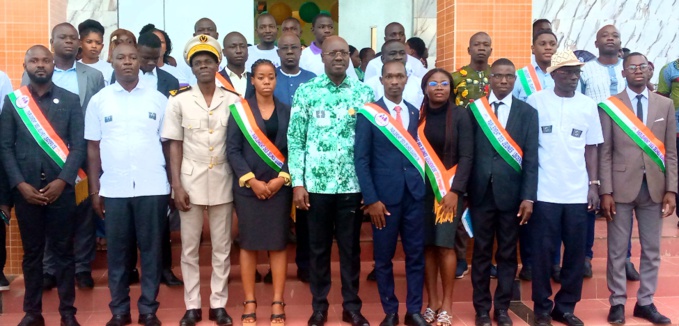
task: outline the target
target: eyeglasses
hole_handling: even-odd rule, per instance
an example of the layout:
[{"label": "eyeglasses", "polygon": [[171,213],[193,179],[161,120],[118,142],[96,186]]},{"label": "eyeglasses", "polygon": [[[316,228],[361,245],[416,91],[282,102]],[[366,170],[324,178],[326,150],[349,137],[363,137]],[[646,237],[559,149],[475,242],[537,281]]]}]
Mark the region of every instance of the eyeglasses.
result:
[{"label": "eyeglasses", "polygon": [[516,79],[516,75],[512,74],[490,74],[490,77],[495,79],[496,80],[500,81],[506,78],[508,82],[509,81],[512,81]]},{"label": "eyeglasses", "polygon": [[331,57],[334,58],[339,54],[342,58],[345,58],[350,56],[350,53],[347,51],[332,51],[330,52],[324,52],[323,54]]},{"label": "eyeglasses", "polygon": [[432,81],[428,82],[428,84],[429,87],[433,87],[440,86],[447,87],[451,84],[447,81],[438,82],[436,81]]},{"label": "eyeglasses", "polygon": [[628,72],[633,73],[639,68],[642,71],[646,71],[649,69],[649,65],[647,64],[642,64],[640,65],[630,65],[626,68]]},{"label": "eyeglasses", "polygon": [[560,75],[565,76],[575,75],[576,76],[580,76],[582,71],[579,69],[575,70],[571,70],[557,69],[555,72]]}]

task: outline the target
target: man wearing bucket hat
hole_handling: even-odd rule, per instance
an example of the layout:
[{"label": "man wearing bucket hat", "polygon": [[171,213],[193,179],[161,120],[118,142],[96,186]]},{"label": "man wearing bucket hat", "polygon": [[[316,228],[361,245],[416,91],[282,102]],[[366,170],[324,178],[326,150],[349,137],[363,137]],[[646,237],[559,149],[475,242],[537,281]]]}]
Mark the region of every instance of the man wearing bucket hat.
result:
[{"label": "man wearing bucket hat", "polygon": [[[604,141],[596,102],[576,90],[583,65],[571,51],[563,51],[552,55],[551,66],[546,69],[554,81],[554,88],[540,91],[528,97],[527,103],[537,109],[539,118],[539,164],[538,191],[531,222],[534,231],[532,244],[534,252],[532,290],[536,325],[550,325],[552,319],[570,325],[584,325],[573,313],[575,305],[581,298],[587,224],[587,211],[596,208],[598,204],[597,146]],[[562,287],[551,301],[551,292],[550,273],[555,246],[553,239],[559,233],[564,243],[563,267],[561,274]]]},{"label": "man wearing bucket hat", "polygon": [[192,326],[202,320],[200,288],[199,252],[204,210],[208,213],[212,243],[212,269],[209,319],[220,325],[232,325],[232,320],[224,308],[228,298],[227,280],[230,270],[232,191],[233,180],[230,167],[225,156],[226,123],[230,115],[228,106],[241,100],[238,94],[216,85],[215,77],[222,57],[219,42],[208,35],[197,35],[188,42],[184,50],[184,58],[198,81],[194,87],[189,86],[172,93],[168,103],[161,137],[169,139],[171,180],[175,204],[180,212],[182,245],[181,266],[185,284],[184,298],[187,311],[179,324],[183,326]]}]

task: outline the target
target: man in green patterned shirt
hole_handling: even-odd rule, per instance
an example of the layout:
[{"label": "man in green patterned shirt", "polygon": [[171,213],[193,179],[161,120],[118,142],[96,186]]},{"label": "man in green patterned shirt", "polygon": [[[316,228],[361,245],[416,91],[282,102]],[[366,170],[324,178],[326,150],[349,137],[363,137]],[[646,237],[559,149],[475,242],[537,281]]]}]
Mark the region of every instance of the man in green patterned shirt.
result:
[{"label": "man in green patterned shirt", "polygon": [[322,58],[325,68],[325,73],[300,86],[294,95],[288,131],[288,164],[294,189],[293,198],[296,209],[308,210],[308,222],[310,237],[310,286],[313,297],[313,313],[307,324],[322,326],[326,321],[329,304],[327,298],[331,285],[330,266],[332,239],[336,237],[339,249],[343,300],[343,320],[353,325],[368,326],[368,322],[361,314],[362,302],[358,295],[360,267],[360,253],[359,236],[362,219],[356,216],[355,211],[359,209],[361,196],[354,165],[354,145],[356,113],[361,106],[373,100],[373,91],[356,79],[346,75],[350,55],[348,44],[341,37],[331,36],[324,41],[322,47]]}]

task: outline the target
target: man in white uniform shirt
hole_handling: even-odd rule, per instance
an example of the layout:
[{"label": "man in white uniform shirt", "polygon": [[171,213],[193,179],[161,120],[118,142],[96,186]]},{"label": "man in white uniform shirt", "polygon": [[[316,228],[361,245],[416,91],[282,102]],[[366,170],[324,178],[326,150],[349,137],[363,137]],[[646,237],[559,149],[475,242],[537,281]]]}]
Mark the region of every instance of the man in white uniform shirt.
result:
[{"label": "man in white uniform shirt", "polygon": [[[405,29],[399,22],[392,22],[385,27],[385,34],[384,38],[385,42],[393,40],[397,40],[405,45],[406,43]],[[406,71],[409,77],[413,75],[422,78],[427,71],[423,64],[415,57],[408,55],[408,59],[406,63]],[[367,80],[375,76],[380,76],[383,62],[379,57],[375,57],[367,65],[365,73],[364,80]]]},{"label": "man in white uniform shirt", "polygon": [[[576,91],[582,64],[570,50],[554,54],[547,72],[551,74],[555,84],[554,89],[543,90],[530,96],[526,102],[537,109],[539,118],[538,177],[538,191],[531,222],[533,230],[533,261],[532,298],[534,302],[535,325],[545,326],[550,324],[552,319],[568,325],[585,325],[573,314],[575,305],[581,298],[583,280],[587,223],[587,211],[595,209],[598,204],[597,146],[604,141],[596,102]],[[553,255],[556,249],[553,239],[559,233],[564,244],[563,265],[561,272],[561,287],[553,302],[550,298],[552,291],[550,277]]]},{"label": "man in white uniform shirt", "polygon": [[[412,75],[407,77],[407,81],[402,95],[404,100],[408,103],[414,106],[419,110],[424,98],[421,87],[422,79],[416,76]],[[394,61],[402,62],[405,65],[408,59],[408,55],[406,53],[406,48],[404,44],[396,40],[391,40],[384,43],[381,50],[382,54],[380,58],[383,63]],[[384,87],[381,81],[381,74],[365,80],[365,84],[373,89],[376,101],[384,96]]]},{"label": "man in white uniform shirt", "polygon": [[108,280],[111,297],[110,308],[113,315],[107,326],[123,326],[131,323],[129,287],[130,270],[126,267],[130,257],[129,246],[135,245],[131,240],[135,234],[141,257],[141,296],[138,301],[139,323],[148,326],[161,326],[156,314],[159,304],[157,298],[161,276],[161,235],[167,221],[167,207],[170,190],[160,136],[167,100],[160,92],[139,80],[139,63],[137,49],[131,45],[121,44],[114,49],[112,61],[117,82],[107,87],[92,98],[85,120],[85,137],[88,141],[88,166],[89,186],[95,213],[105,219],[108,244],[107,258],[108,264]]},{"label": "man in white uniform shirt", "polygon": [[[331,17],[331,16],[325,13],[319,13],[313,20],[311,30],[315,37],[315,40],[306,48],[302,52],[299,66],[303,69],[310,71],[318,76],[319,76],[325,73],[325,67],[321,57],[322,49],[322,45],[325,39],[333,34],[334,30],[334,22]],[[353,66],[349,65],[346,70],[347,76],[348,76],[358,79],[358,77]]]},{"label": "man in white uniform shirt", "polygon": [[275,19],[271,14],[266,13],[257,17],[256,22],[256,27],[255,31],[260,41],[257,45],[248,46],[248,59],[245,65],[246,71],[250,72],[253,63],[260,59],[265,59],[271,61],[277,69],[280,65],[280,60],[275,43],[278,31]]}]

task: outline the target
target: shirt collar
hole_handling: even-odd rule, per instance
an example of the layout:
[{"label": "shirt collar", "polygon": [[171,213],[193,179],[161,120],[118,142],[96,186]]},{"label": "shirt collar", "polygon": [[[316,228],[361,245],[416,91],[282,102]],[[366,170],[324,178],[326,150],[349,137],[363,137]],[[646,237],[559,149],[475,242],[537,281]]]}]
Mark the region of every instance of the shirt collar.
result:
[{"label": "shirt collar", "polygon": [[51,81],[48,89],[42,96],[38,96],[38,94],[34,92],[32,85],[29,83],[27,87],[28,87],[29,91],[33,97],[37,98],[35,99],[42,98],[47,98],[51,97],[52,93],[54,89],[54,85]]},{"label": "shirt collar", "polygon": [[334,83],[327,75],[328,74],[324,74],[320,76],[322,76],[321,83],[322,85],[338,87],[339,88],[346,87],[350,87],[349,76],[345,74],[345,78],[339,86]]},{"label": "shirt collar", "polygon": [[283,71],[282,68],[279,67],[278,70],[278,72],[287,77],[296,77],[300,75],[302,71],[300,67],[300,70],[295,74],[288,74]]},{"label": "shirt collar", "polygon": [[322,49],[317,46],[315,41],[313,41],[309,47],[311,51],[314,55],[319,55],[322,51]]},{"label": "shirt collar", "polygon": [[492,104],[492,103],[501,101],[504,104],[502,105],[506,105],[511,108],[512,102],[512,95],[511,93],[501,100],[497,98],[497,97],[491,89],[491,91],[488,100],[489,104],[493,105]]},{"label": "shirt collar", "polygon": [[139,72],[140,70],[140,76],[142,75],[153,76],[157,76],[157,69],[159,68],[155,67],[153,70],[147,73],[142,71],[140,68]]},{"label": "shirt collar", "polygon": [[[123,92],[127,92],[118,82],[117,80],[115,83],[111,85],[115,91],[120,92],[125,91]],[[136,86],[135,87],[130,93],[138,89],[143,89],[145,88],[142,81],[139,79]]]},{"label": "shirt collar", "polygon": [[630,101],[634,104],[635,104],[634,101],[635,100],[637,95],[641,95],[646,99],[650,98],[649,97],[649,94],[648,89],[646,86],[642,92],[643,93],[637,93],[629,88],[630,87],[626,87],[626,91],[629,97]]},{"label": "shirt collar", "polygon": [[74,61],[73,66],[71,68],[64,70],[61,69],[55,66],[54,69],[56,71],[62,72],[75,71],[76,69],[76,61]]},{"label": "shirt collar", "polygon": [[232,71],[227,67],[225,67],[225,69],[227,73],[230,78],[236,78],[241,79],[245,77],[246,77],[247,73],[246,71],[243,72],[242,77],[240,76],[236,73]]},{"label": "shirt collar", "polygon": [[384,96],[382,99],[390,112],[394,111],[394,109],[396,106],[400,106],[402,110],[402,112],[407,109],[407,108],[403,100],[403,98],[400,103],[397,104],[391,101]]}]

